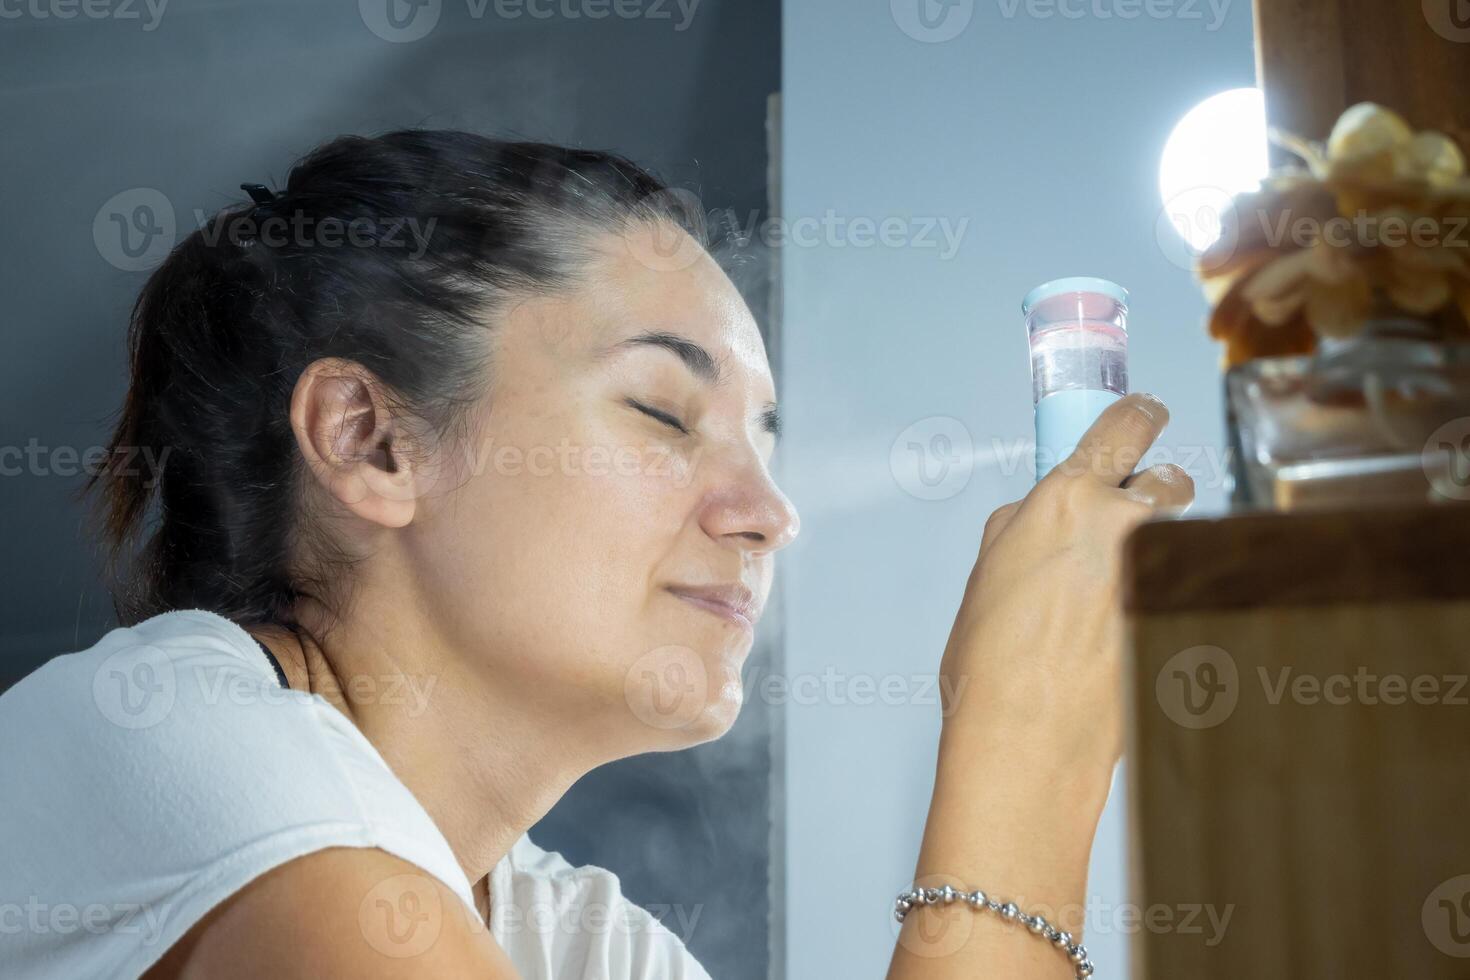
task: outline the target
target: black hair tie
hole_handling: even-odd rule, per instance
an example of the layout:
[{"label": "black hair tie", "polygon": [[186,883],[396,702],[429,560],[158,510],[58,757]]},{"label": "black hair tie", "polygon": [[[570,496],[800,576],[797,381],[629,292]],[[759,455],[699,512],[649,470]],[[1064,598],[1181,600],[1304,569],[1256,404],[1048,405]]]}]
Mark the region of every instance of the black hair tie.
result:
[{"label": "black hair tie", "polygon": [[262,184],[254,183],[241,183],[240,188],[247,192],[255,204],[260,205],[274,203],[277,199],[274,193]]}]

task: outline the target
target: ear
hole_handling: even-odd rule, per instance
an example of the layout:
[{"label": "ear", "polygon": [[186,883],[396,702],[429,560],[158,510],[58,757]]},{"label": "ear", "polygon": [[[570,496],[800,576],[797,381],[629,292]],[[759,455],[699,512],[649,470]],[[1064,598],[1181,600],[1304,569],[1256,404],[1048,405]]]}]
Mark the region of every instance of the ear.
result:
[{"label": "ear", "polygon": [[357,362],[326,357],[310,364],[297,381],[290,407],[290,422],[309,471],[321,486],[355,516],[383,527],[404,527],[413,519],[419,496],[414,462],[421,457],[421,448],[413,444],[406,426],[397,423],[390,408],[386,386],[369,370]]}]

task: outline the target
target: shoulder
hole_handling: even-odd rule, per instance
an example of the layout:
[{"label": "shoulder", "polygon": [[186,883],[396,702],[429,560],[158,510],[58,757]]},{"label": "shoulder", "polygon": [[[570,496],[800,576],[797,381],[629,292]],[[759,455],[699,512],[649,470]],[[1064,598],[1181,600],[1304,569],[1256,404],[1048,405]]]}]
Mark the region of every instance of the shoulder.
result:
[{"label": "shoulder", "polygon": [[[88,650],[58,656],[0,696],[0,744],[27,746],[27,751],[0,753],[0,866],[6,867],[0,902],[21,901],[82,916],[88,909],[103,922],[101,941],[87,930],[24,934],[21,954],[71,966],[73,975],[120,975],[145,968],[214,906],[265,871],[326,847],[379,847],[428,871],[473,906],[468,883],[434,822],[354,725],[323,699],[281,688],[266,658],[242,627],[210,612],[179,610],[109,633]],[[131,908],[130,933],[107,925]]]},{"label": "shoulder", "polygon": [[374,849],[329,848],[309,854],[267,871],[213,909],[145,975],[145,980],[251,980],[263,976],[278,978],[350,977],[395,980],[444,976],[523,980],[477,916],[443,883],[393,855]]},{"label": "shoulder", "polygon": [[625,898],[616,873],[594,865],[572,865],[559,852],[543,850],[524,834],[491,873],[491,928],[495,938],[527,979],[560,977],[564,969],[577,976],[616,976],[639,980],[709,980],[709,975],[687,949],[683,937],[694,924],[655,906],[654,913]]}]

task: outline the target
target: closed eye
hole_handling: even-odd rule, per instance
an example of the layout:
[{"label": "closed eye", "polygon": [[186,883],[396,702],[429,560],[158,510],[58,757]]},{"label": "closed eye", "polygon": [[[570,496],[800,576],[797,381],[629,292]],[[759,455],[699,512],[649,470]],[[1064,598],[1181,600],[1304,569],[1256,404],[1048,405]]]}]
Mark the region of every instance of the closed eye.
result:
[{"label": "closed eye", "polygon": [[630,406],[648,416],[684,434],[689,434],[689,429],[676,417],[651,406],[646,405],[629,397],[625,402]]}]

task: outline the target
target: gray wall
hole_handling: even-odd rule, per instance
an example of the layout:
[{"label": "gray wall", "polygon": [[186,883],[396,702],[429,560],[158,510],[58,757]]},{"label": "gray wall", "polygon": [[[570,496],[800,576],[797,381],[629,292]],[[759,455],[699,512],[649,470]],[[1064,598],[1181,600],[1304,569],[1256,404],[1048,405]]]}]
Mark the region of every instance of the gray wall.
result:
[{"label": "gray wall", "polygon": [[[815,678],[822,695],[786,709],[787,970],[791,977],[880,977],[893,945],[892,897],[911,877],[931,787],[939,710],[916,675],[935,671],[989,511],[1026,491],[1032,476],[991,453],[1032,434],[1027,352],[1017,307],[1028,288],[1059,275],[1110,277],[1130,288],[1133,387],[1156,392],[1172,406],[1174,420],[1165,441],[1177,458],[1223,452],[1217,351],[1202,330],[1204,303],[1171,238],[1156,239],[1158,161],[1171,125],[1197,101],[1219,90],[1254,83],[1249,4],[1232,0],[1218,24],[1209,3],[1039,2],[1023,0],[922,0],[941,32],[926,33],[913,0],[791,0],[783,12],[784,218],[896,219],[917,238],[926,219],[970,220],[958,250],[874,243],[871,228],[836,233],[784,251],[783,377],[789,433],[782,451],[783,480],[804,518],[803,533],[784,557],[787,668],[793,678]],[[1125,977],[1125,936],[1112,920],[1125,898],[1121,795],[1116,786],[1095,854],[1089,892],[1099,905],[1086,938],[1101,977]],[[916,478],[909,441],[932,449],[930,477],[950,455],[956,482],[929,487]],[[1213,462],[1193,460],[1202,512],[1223,506],[1223,491]],[[863,685],[889,677],[911,696],[886,702]]]},{"label": "gray wall", "polygon": [[[582,12],[537,19],[518,3],[432,0],[401,30],[388,26],[388,0],[171,0],[156,19],[142,1],[85,6],[107,16],[35,17],[26,4],[19,19],[0,19],[0,165],[6,234],[0,244],[4,357],[0,361],[0,447],[40,447],[39,462],[0,479],[6,558],[0,582],[0,690],[53,654],[90,645],[110,623],[110,606],[95,581],[96,553],[72,495],[79,484],[73,453],[103,444],[124,389],[123,337],[127,311],[146,273],[125,270],[117,234],[94,241],[94,221],[105,204],[127,216],[155,190],[172,207],[180,233],[193,229],[196,208],[209,212],[242,197],[238,183],[282,181],[292,160],[325,137],[409,126],[452,127],[617,149],[700,193],[708,206],[748,212],[766,204],[766,97],[779,88],[779,4],[774,0],[536,4],[534,10]],[[628,895],[643,904],[676,907],[666,920],[721,979],[766,976],[769,712],[759,703],[745,712],[730,739],[674,756],[630,760],[589,775],[533,834],[541,845],[620,872]],[[600,9],[639,15],[591,18]],[[764,643],[751,665],[771,654]],[[393,0],[400,15],[416,9]]]}]

